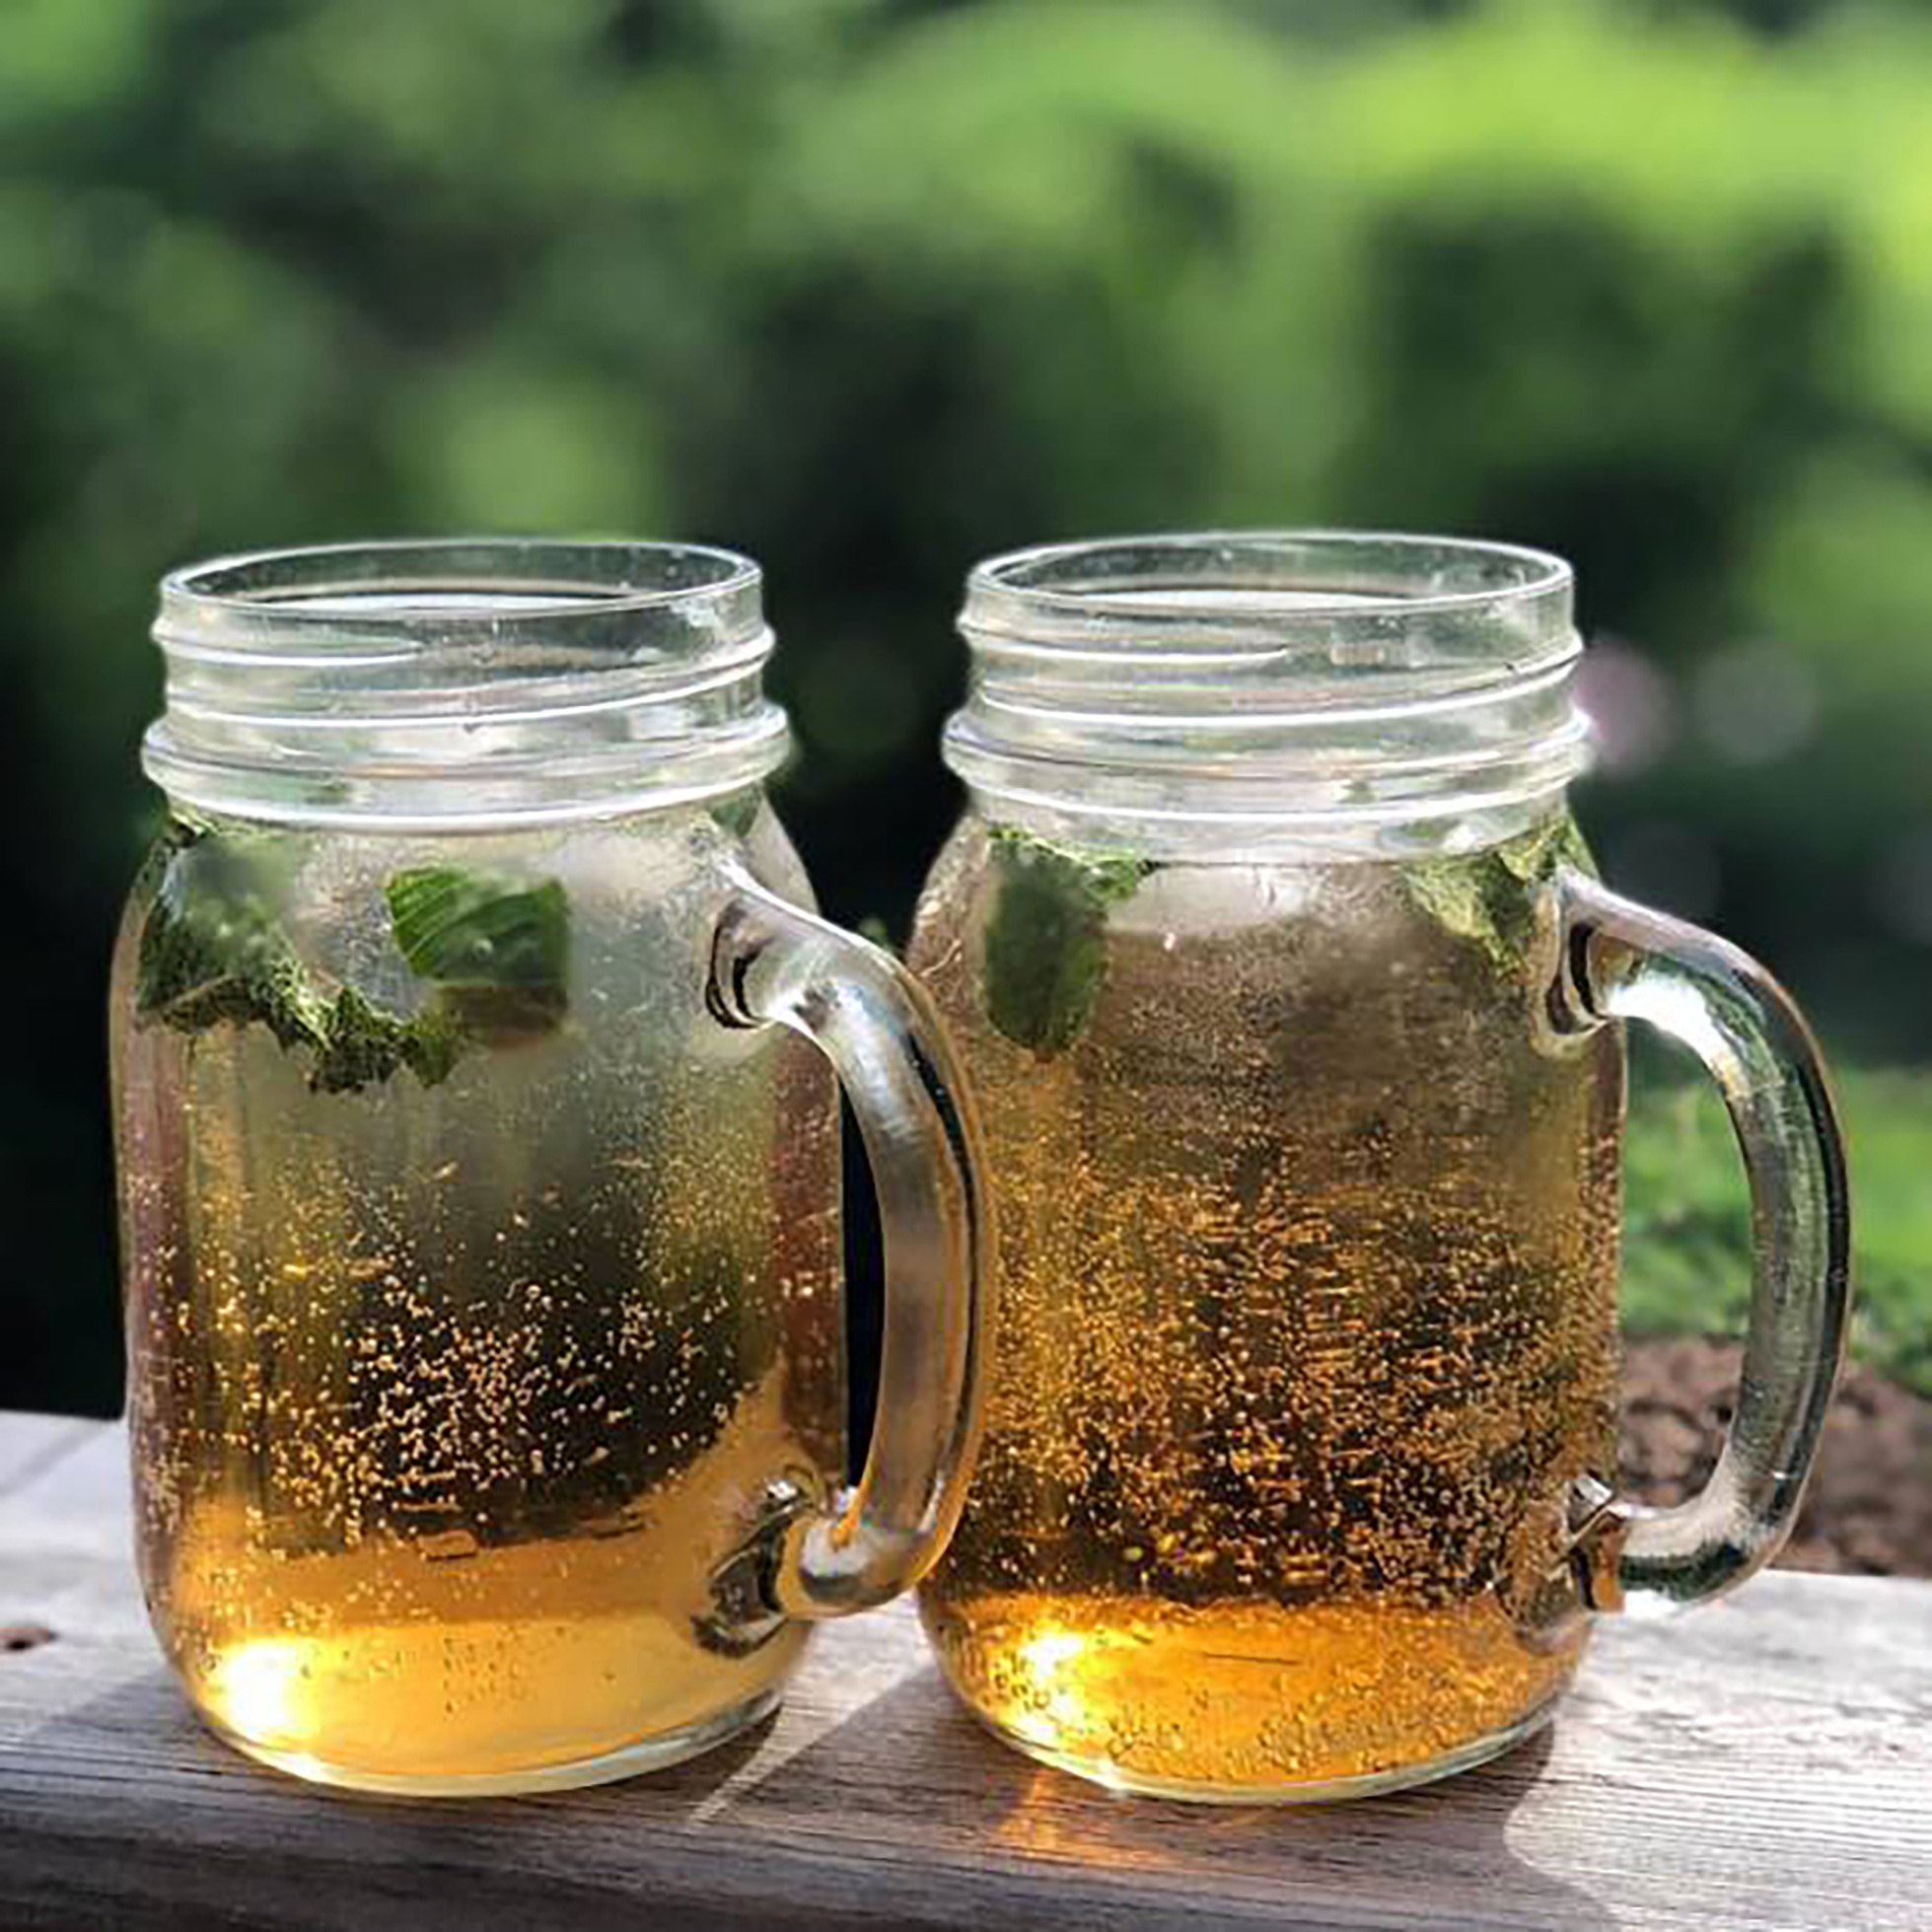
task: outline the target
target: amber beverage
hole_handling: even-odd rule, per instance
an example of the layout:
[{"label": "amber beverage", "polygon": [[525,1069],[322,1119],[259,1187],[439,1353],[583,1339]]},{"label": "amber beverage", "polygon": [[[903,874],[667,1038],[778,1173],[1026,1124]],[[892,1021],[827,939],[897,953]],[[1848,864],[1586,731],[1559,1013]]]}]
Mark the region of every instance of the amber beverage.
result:
[{"label": "amber beverage", "polygon": [[[709,1020],[650,932],[651,894],[699,873],[726,836],[703,813],[682,812],[641,827],[410,845],[411,863],[460,860],[467,876],[555,882],[574,917],[564,1004],[584,1017],[477,1045],[431,1088],[401,1074],[352,1091],[316,1091],[313,1058],[284,1048],[267,1026],[224,1024],[190,1035],[139,1015],[140,937],[155,930],[153,894],[137,894],[125,928],[119,1028],[134,1435],[144,1581],[165,1645],[212,1721],[262,1756],[351,1762],[366,1778],[490,1778],[568,1754],[574,1762],[768,1699],[802,1647],[807,1625],[788,1622],[754,1643],[721,1628],[712,1580],[753,1526],[723,1498],[754,1499],[779,1475],[822,1502],[843,1460],[835,1112],[829,1079],[804,1041],[779,1034],[732,1056],[704,1050]],[[183,916],[218,846],[259,869],[313,961],[381,960],[396,840],[218,828],[173,860],[167,890]],[[371,997],[405,991],[365,970]]]},{"label": "amber beverage", "polygon": [[1582,1622],[1543,1579],[1561,1564],[1569,1485],[1612,1473],[1620,1055],[1606,1033],[1546,1052],[1526,1024],[1530,961],[1444,930],[1395,866],[1158,871],[1107,914],[1105,981],[1076,1042],[1042,1060],[987,1020],[984,933],[967,881],[983,878],[986,919],[1011,869],[1056,862],[1014,841],[990,865],[968,845],[939,872],[915,949],[970,1061],[998,1160],[1004,1320],[988,1428],[965,1526],[924,1599],[926,1621],[949,1670],[995,1725],[1053,1756],[1128,1766],[1136,1779],[1245,1788],[1344,1780],[1433,1759],[1454,1739],[1522,1723],[1560,1685],[1582,1640]]}]

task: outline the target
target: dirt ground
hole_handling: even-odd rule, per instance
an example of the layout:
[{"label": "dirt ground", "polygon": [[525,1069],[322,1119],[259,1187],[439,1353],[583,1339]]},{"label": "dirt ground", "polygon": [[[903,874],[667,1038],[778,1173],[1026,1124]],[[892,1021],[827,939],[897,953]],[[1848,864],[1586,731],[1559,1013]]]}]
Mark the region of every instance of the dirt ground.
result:
[{"label": "dirt ground", "polygon": [[[1796,1534],[1779,1560],[1780,1566],[1816,1571],[1932,1577],[1932,1405],[1864,1367],[1853,1367],[1841,1378]],[[1623,1463],[1628,1489],[1647,1503],[1680,1501],[1709,1472],[1722,1423],[1728,1422],[1739,1352],[1737,1345],[1697,1339],[1636,1342],[1627,1351],[1624,1372]]]}]

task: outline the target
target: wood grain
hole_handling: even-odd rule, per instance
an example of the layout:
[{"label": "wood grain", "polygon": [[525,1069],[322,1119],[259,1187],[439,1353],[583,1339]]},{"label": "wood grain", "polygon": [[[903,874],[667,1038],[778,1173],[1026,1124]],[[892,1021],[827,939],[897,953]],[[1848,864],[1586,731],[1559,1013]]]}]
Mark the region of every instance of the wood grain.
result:
[{"label": "wood grain", "polygon": [[1759,1579],[1730,1604],[1671,1623],[1606,1624],[1559,1725],[1507,1760],[1433,1789],[1331,1809],[1221,1812],[1116,1798],[1018,1758],[981,1735],[945,1693],[905,1607],[825,1628],[779,1717],[754,1736],[680,1769],[619,1787],[512,1802],[410,1804],[315,1791],[253,1766],[202,1735],[181,1704],[149,1637],[127,1556],[123,1437],[86,1424],[77,1439],[11,1417],[0,1430],[0,1624],[42,1623],[53,1641],[0,1656],[0,1925],[235,1925],[378,1928],[458,1925],[1129,1927],[1134,1926],[1932,1926],[1932,1584],[1779,1575]]}]

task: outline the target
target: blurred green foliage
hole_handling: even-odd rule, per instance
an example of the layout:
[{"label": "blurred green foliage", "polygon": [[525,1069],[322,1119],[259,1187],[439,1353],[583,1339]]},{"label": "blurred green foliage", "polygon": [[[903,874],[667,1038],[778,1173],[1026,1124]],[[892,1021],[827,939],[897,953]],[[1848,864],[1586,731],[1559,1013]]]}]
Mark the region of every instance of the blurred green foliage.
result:
[{"label": "blurred green foliage", "polygon": [[259,543],[452,530],[619,532],[718,537],[764,560],[803,754],[784,805],[832,913],[903,915],[956,804],[932,748],[962,672],[947,618],[960,572],[994,546],[1123,527],[1337,522],[1506,534],[1577,559],[1588,628],[1619,639],[1636,733],[1584,810],[1611,880],[1715,923],[1779,966],[1837,1041],[1873,1060],[1932,1056],[1932,21],[1906,0],[1385,0],[940,4],[938,0],[17,0],[0,12],[0,563],[8,660],[7,1002],[34,1023],[0,1068],[18,1346],[0,1366],[0,1401],[110,1399],[112,1302],[99,1015],[107,942],[146,811],[135,747],[159,690],[145,629],[155,575],[181,558]]},{"label": "blurred green foliage", "polygon": [[[1631,1111],[1626,1147],[1626,1250],[1622,1296],[1625,1332],[1631,1335],[1742,1335],[1749,1303],[1749,1212],[1741,1191],[1737,1149],[1716,1090],[1702,1086],[1640,1088]],[[1853,1177],[1855,1309],[1850,1351],[1932,1400],[1932,1191],[1926,1185],[1932,1080],[1902,1073],[1843,1075],[1836,1085],[1848,1127]]]}]

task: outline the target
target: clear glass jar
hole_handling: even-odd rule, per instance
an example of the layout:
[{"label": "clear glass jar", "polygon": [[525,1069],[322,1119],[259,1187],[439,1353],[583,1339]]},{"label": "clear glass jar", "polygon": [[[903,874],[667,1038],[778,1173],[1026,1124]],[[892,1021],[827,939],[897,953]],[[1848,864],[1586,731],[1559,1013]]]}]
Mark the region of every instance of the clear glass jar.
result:
[{"label": "clear glass jar", "polygon": [[[786,748],[785,718],[760,691],[769,646],[754,565],[694,546],[493,544],[368,545],[227,560],[169,578],[156,633],[169,661],[168,705],[145,750],[172,816],[129,902],[113,974],[112,1027],[139,1560],[157,1634],[197,1708],[244,1751],[316,1780],[446,1794],[590,1782],[672,1761],[733,1734],[771,1708],[816,1617],[883,1601],[920,1573],[956,1515],[971,1448],[979,1261],[969,1114],[921,993],[887,956],[812,917],[809,882],[761,788]],[[867,1131],[888,1230],[887,1401],[860,1488],[846,1492],[835,1067]]]},{"label": "clear glass jar", "polygon": [[[1747,1576],[1783,1540],[1841,1347],[1847,1254],[1843,1164],[1814,1048],[1785,998],[1736,950],[1604,891],[1568,814],[1564,788],[1586,759],[1567,566],[1504,546],[1372,536],[1183,536],[1061,546],[995,559],[972,573],[963,621],[973,677],[945,742],[971,805],[926,887],[911,954],[948,1019],[979,1099],[998,1232],[1000,1316],[981,1459],[959,1534],[920,1593],[926,1626],[953,1686],[996,1733],[1035,1756],[1121,1788],[1223,1801],[1343,1796],[1420,1781],[1482,1760],[1537,1726],[1577,1665],[1589,1610],[1703,1598]],[[1756,1206],[1757,1284],[1744,1383],[1726,1454],[1702,1497],[1655,1517],[1613,1501],[1623,1017],[1648,1019],[1703,1056],[1735,1116]]]}]

